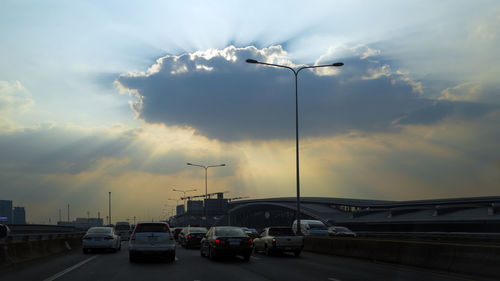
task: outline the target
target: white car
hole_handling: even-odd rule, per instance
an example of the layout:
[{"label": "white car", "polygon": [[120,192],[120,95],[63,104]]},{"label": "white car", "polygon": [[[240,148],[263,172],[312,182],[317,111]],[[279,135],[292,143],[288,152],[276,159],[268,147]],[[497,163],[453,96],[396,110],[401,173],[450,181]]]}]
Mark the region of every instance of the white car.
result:
[{"label": "white car", "polygon": [[176,244],[172,233],[168,224],[159,222],[157,223],[138,223],[135,228],[129,240],[129,260],[132,262],[136,261],[137,257],[142,256],[154,256],[163,257],[170,261],[175,261],[175,256]]},{"label": "white car", "polygon": [[[327,228],[324,223],[318,220],[300,220],[300,229],[302,234],[308,236],[324,236],[328,235],[328,232]],[[297,233],[297,220],[295,220],[292,225],[292,230],[293,228],[294,233]]]},{"label": "white car", "polygon": [[84,236],[82,240],[82,248],[84,253],[88,253],[91,249],[108,249],[115,252],[121,249],[120,237],[116,234],[115,230],[111,227],[91,227]]}]

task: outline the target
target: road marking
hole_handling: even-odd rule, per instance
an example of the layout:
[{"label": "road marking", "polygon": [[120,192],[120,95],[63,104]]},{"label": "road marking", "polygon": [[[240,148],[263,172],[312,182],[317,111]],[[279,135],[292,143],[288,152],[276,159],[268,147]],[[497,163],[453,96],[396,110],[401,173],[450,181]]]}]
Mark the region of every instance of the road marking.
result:
[{"label": "road marking", "polygon": [[60,277],[81,266],[91,261],[96,258],[98,257],[95,255],[70,267],[44,280],[45,281],[51,281],[55,280]]},{"label": "road marking", "polygon": [[262,259],[254,256],[251,256],[252,260],[253,259],[259,260]]},{"label": "road marking", "polygon": [[342,281],[340,279],[332,278],[328,278],[328,280],[333,281]]},{"label": "road marking", "polygon": [[180,260],[176,257],[175,256],[175,261],[176,261]]}]

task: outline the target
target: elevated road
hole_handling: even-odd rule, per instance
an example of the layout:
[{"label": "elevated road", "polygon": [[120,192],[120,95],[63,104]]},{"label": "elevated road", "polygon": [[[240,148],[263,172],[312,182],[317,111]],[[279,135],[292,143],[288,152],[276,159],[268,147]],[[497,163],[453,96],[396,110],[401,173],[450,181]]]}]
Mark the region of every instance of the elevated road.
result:
[{"label": "elevated road", "polygon": [[453,280],[489,280],[476,277],[459,275],[453,275],[443,272],[423,270],[416,268],[376,263],[346,258],[328,256],[304,252],[302,256],[298,258],[286,255],[276,256],[267,256],[256,254],[252,256],[250,262],[246,262],[241,258],[222,259],[215,261],[200,257],[199,250],[195,249],[187,250],[178,246],[176,256],[176,261],[172,263],[148,259],[135,263],[130,263],[128,259],[127,243],[123,242],[121,251],[117,253],[108,253],[84,254],[79,251],[73,251],[69,253],[8,270],[0,270],[0,280],[42,280],[49,281],[118,280],[122,281],[131,280],[187,280],[214,281],[218,280],[279,281],[285,280],[290,281],[316,280],[323,281],[366,280],[432,280],[436,281]]}]

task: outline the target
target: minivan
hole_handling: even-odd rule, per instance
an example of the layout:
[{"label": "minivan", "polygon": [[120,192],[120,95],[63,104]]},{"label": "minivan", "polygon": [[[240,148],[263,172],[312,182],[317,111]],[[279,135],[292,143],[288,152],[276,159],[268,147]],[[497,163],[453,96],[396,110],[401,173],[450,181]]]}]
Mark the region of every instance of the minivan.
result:
[{"label": "minivan", "polygon": [[[328,235],[328,230],[325,224],[322,222],[318,220],[300,220],[300,229],[303,235],[320,236],[324,236]],[[295,220],[292,225],[292,229],[296,234],[297,232],[297,220]]]}]

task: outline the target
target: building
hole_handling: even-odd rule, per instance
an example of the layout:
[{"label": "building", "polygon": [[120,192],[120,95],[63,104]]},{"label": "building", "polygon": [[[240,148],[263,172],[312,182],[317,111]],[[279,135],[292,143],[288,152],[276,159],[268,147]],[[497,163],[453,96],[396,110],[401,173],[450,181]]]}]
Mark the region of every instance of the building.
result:
[{"label": "building", "polygon": [[26,224],[26,217],[25,208],[23,207],[14,207],[13,210],[13,224]]},{"label": "building", "polygon": [[3,223],[8,224],[12,224],[13,220],[13,208],[12,201],[10,200],[0,200],[0,222]]}]

